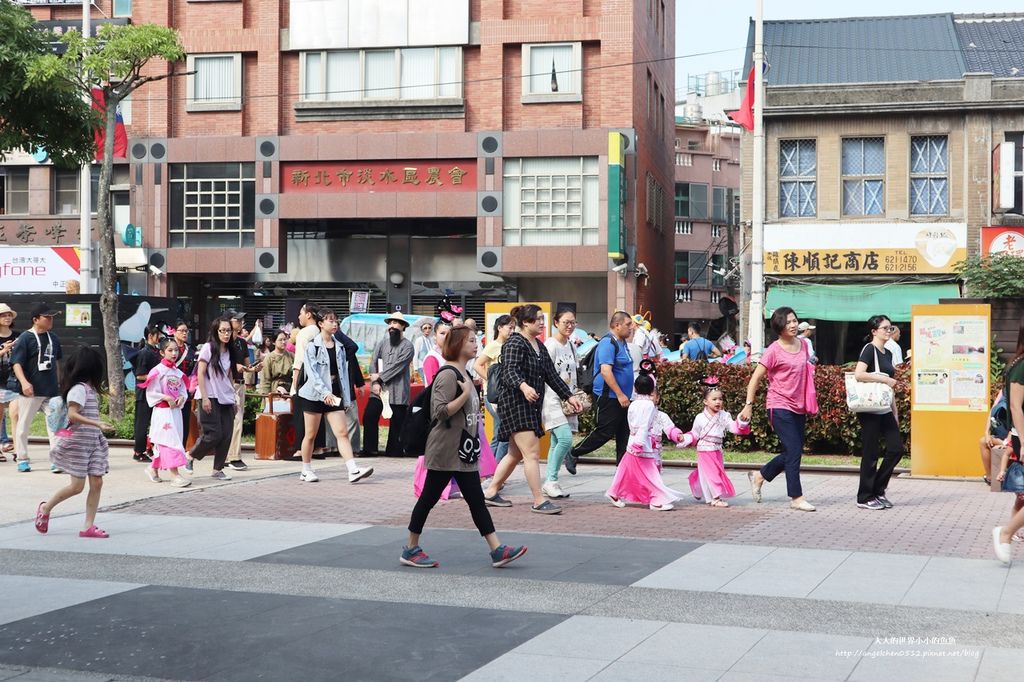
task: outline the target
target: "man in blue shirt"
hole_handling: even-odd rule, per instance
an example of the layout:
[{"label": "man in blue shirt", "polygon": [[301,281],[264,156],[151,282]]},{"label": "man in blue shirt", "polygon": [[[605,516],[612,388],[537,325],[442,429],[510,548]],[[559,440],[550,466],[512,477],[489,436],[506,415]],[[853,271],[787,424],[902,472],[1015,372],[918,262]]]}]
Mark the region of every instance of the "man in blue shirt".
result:
[{"label": "man in blue shirt", "polygon": [[616,458],[617,464],[625,452],[629,434],[627,412],[633,390],[634,371],[633,362],[627,346],[627,341],[633,330],[633,320],[627,312],[616,311],[609,322],[610,332],[600,340],[595,353],[594,367],[599,369],[594,376],[593,388],[596,423],[594,430],[570,451],[565,460],[566,471],[575,476],[577,459],[597,449],[614,437],[616,442]]},{"label": "man in blue shirt", "polygon": [[707,360],[712,357],[718,357],[722,355],[721,351],[710,341],[702,337],[702,328],[699,322],[691,322],[688,327],[688,334],[689,340],[683,344],[681,351],[689,360]]}]

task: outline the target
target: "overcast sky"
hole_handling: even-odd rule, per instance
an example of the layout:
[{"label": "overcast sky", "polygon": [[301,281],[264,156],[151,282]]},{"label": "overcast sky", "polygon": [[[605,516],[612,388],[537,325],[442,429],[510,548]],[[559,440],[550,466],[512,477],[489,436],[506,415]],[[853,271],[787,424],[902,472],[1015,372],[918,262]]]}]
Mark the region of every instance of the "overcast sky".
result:
[{"label": "overcast sky", "polygon": [[[755,0],[740,0],[733,2],[696,2],[692,0],[677,0],[676,53],[681,58],[676,61],[676,78],[677,100],[685,98],[688,76],[714,71],[725,71],[742,68],[749,20],[756,10]],[[948,12],[961,13],[988,13],[1024,11],[1023,0],[940,0],[936,2],[921,0],[860,0],[849,10],[844,10],[829,3],[810,3],[805,0],[764,0],[764,19],[794,19],[845,16],[875,16],[925,14]],[[690,57],[686,56],[705,52],[717,52],[709,55]]]}]

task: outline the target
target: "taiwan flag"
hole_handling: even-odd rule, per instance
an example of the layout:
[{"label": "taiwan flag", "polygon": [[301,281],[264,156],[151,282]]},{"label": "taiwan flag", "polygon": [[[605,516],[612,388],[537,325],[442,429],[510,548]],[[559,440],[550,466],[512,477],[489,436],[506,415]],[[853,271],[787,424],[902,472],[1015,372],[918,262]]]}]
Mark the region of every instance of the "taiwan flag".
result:
[{"label": "taiwan flag", "polygon": [[754,110],[755,88],[755,70],[753,64],[748,74],[746,90],[739,109],[731,112],[726,112],[728,117],[740,125],[745,129],[752,132],[754,129]]},{"label": "taiwan flag", "polygon": [[[127,137],[124,123],[119,107],[116,114],[113,150],[113,157],[118,158],[127,158]],[[105,95],[103,89],[97,87],[92,89],[92,108],[100,112],[105,116],[106,109],[105,102]],[[96,160],[102,160],[104,153],[105,127],[102,125],[96,129],[94,136],[96,147]]]}]

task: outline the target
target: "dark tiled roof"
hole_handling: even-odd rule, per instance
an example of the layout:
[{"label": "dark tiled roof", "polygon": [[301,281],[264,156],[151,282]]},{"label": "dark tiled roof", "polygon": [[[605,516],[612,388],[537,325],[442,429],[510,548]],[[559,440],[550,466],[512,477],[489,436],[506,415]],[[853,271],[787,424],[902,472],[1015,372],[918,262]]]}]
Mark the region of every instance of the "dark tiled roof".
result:
[{"label": "dark tiled roof", "polygon": [[[768,82],[770,86],[840,83],[856,83],[949,80],[960,79],[966,70],[952,16],[952,14],[773,21],[764,21],[765,52],[770,67]],[[744,73],[749,72],[753,40],[753,22],[751,22]]]},{"label": "dark tiled roof", "polygon": [[1024,15],[1008,15],[987,17],[966,15],[955,17],[955,29],[960,41],[968,71],[992,73],[994,77],[1024,77]]}]

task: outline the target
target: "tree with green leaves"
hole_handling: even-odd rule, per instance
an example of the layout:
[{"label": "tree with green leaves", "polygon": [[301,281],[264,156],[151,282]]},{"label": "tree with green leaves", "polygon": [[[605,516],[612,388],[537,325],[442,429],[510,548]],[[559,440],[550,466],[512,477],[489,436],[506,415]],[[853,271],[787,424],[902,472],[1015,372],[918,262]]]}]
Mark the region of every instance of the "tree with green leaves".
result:
[{"label": "tree with green leaves", "polygon": [[[80,97],[96,88],[102,88],[105,105],[102,123],[106,131],[100,172],[97,214],[99,224],[100,307],[102,316],[110,398],[110,417],[115,420],[123,418],[125,401],[116,289],[115,238],[112,221],[109,191],[112,172],[117,105],[134,91],[148,83],[186,74],[180,63],[186,56],[175,29],[152,24],[124,25],[100,25],[96,37],[84,37],[77,31],[68,31],[60,38],[66,49],[63,55],[50,54],[37,60],[29,70],[29,81],[40,83],[62,81],[76,88]],[[143,74],[152,60],[164,60],[170,67],[158,73]]]},{"label": "tree with green leaves", "polygon": [[0,0],[0,110],[0,159],[8,152],[21,148],[28,150],[44,148],[55,163],[61,166],[72,167],[89,161],[94,153],[93,130],[94,120],[92,110],[75,84],[55,74],[30,79],[29,74],[35,71],[39,61],[51,55],[52,34],[37,27],[31,14],[25,9],[7,0]]}]

